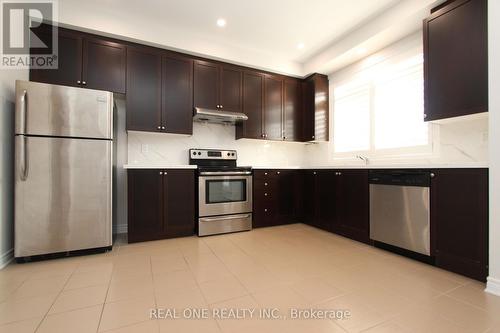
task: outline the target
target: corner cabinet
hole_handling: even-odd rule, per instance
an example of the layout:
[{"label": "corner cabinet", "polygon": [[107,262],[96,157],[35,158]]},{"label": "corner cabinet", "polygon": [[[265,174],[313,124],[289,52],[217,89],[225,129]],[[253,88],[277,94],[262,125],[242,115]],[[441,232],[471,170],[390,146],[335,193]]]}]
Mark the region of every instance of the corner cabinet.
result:
[{"label": "corner cabinet", "polygon": [[125,45],[105,38],[65,29],[58,27],[58,42],[59,48],[58,69],[30,69],[30,80],[39,82],[64,85],[108,91],[124,94],[126,89],[125,85],[126,67],[126,49]]},{"label": "corner cabinet", "polygon": [[190,59],[153,48],[145,47],[127,47],[127,93],[126,97],[127,119],[127,129],[131,130],[183,134],[192,134],[192,81],[193,65]]},{"label": "corner cabinet", "polygon": [[431,189],[431,237],[437,266],[478,280],[485,281],[488,274],[488,169],[439,169],[431,171],[436,175],[432,178]]},{"label": "corner cabinet", "polygon": [[195,234],[195,171],[179,169],[128,169],[128,239],[129,243],[176,237],[189,236]]},{"label": "corner cabinet", "polygon": [[303,105],[302,130],[302,141],[329,141],[329,85],[328,76],[316,73],[309,76],[302,81],[302,101]]},{"label": "corner cabinet", "polygon": [[425,112],[424,117],[426,121],[437,120],[479,113],[488,111],[488,69],[487,0],[457,0],[435,10],[423,23],[424,33],[424,70]]}]

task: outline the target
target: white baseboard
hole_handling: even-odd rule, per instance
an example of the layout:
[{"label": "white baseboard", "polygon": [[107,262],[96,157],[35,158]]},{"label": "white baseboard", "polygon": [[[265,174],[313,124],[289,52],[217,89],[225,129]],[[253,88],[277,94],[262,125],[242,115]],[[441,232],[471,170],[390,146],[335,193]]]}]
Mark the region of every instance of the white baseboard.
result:
[{"label": "white baseboard", "polygon": [[487,279],[487,283],[486,287],[485,292],[499,296],[500,296],[500,279],[497,279],[492,277],[488,277]]},{"label": "white baseboard", "polygon": [[118,224],[113,226],[113,233],[116,234],[120,234],[127,233],[128,229],[128,228],[127,224]]},{"label": "white baseboard", "polygon": [[0,269],[2,269],[8,265],[14,258],[13,254],[14,250],[13,248],[0,255]]}]

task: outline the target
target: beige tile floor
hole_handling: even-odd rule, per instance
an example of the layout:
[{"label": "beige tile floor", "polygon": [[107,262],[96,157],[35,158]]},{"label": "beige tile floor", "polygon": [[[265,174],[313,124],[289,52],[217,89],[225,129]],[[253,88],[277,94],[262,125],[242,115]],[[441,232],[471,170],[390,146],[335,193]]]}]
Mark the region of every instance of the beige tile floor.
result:
[{"label": "beige tile floor", "polygon": [[[485,294],[481,283],[301,224],[295,224],[240,233],[200,238],[194,237],[130,244],[119,238],[110,253],[24,264],[12,264],[0,271],[0,332],[115,332],[302,332],[500,332],[500,298]],[[150,319],[150,308],[177,309],[180,314],[185,308],[230,309],[275,308],[286,315],[290,308],[348,310],[351,317],[344,319],[263,320],[258,318],[236,319]]]}]

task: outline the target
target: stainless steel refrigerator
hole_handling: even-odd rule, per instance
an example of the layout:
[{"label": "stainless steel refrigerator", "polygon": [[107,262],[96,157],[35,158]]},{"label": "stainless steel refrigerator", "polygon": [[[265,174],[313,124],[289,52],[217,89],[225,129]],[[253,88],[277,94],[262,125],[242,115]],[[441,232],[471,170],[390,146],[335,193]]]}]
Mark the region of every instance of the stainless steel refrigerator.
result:
[{"label": "stainless steel refrigerator", "polygon": [[97,248],[108,248],[112,246],[113,180],[113,95],[109,92],[23,81],[16,81],[15,134],[15,255],[17,259],[39,255],[58,253]]}]

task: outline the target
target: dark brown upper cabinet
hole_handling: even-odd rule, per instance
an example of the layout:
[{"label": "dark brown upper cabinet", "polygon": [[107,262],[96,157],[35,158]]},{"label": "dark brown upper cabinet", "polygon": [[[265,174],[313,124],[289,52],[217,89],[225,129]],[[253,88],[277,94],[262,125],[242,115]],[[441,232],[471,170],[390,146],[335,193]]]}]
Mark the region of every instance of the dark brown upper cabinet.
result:
[{"label": "dark brown upper cabinet", "polygon": [[186,57],[170,54],[162,56],[162,127],[167,133],[184,134],[192,135],[192,130],[193,122],[192,118],[193,112],[193,100],[192,96],[193,88],[193,61]]},{"label": "dark brown upper cabinet", "polygon": [[136,169],[128,171],[128,242],[135,242],[194,235],[195,230],[195,177],[194,170],[170,169],[163,170],[155,169]]},{"label": "dark brown upper cabinet", "polygon": [[431,171],[436,175],[432,178],[431,189],[431,239],[437,266],[478,280],[485,281],[488,274],[488,169],[474,169],[439,169]]},{"label": "dark brown upper cabinet", "polygon": [[126,97],[127,123],[127,130],[163,132],[182,134],[192,134],[192,60],[148,47],[131,47],[127,48],[127,93]]},{"label": "dark brown upper cabinet", "polygon": [[425,107],[424,117],[426,121],[443,119],[479,113],[488,111],[488,52],[487,29],[487,0],[456,0],[435,11],[423,22],[424,34],[424,75]]},{"label": "dark brown upper cabinet", "polygon": [[283,138],[282,116],[283,110],[283,80],[281,77],[268,74],[265,74],[264,87],[264,138],[271,140],[282,140]]},{"label": "dark brown upper cabinet", "polygon": [[259,139],[264,138],[263,121],[263,107],[264,103],[263,99],[264,93],[264,74],[253,71],[245,71],[243,74],[243,98],[242,102],[243,108],[242,112],[248,116],[248,120],[240,123],[236,125],[236,139],[244,138]]},{"label": "dark brown upper cabinet", "polygon": [[303,118],[302,133],[303,141],[329,141],[329,87],[328,76],[316,73],[309,76],[302,81],[303,105]]},{"label": "dark brown upper cabinet", "polygon": [[283,85],[284,94],[283,117],[283,140],[288,141],[299,141],[301,138],[301,119],[302,115],[301,100],[301,82],[297,79],[285,78]]},{"label": "dark brown upper cabinet", "polygon": [[[81,87],[82,52],[82,48],[83,41],[80,34],[76,32],[64,29],[59,29],[58,34],[58,69],[30,69],[30,80],[45,83]],[[46,34],[51,34],[51,32],[43,30],[42,35]],[[50,40],[51,36],[47,38]]]},{"label": "dark brown upper cabinet", "polygon": [[225,65],[199,60],[194,61],[194,107],[229,111],[234,112],[241,112],[242,108],[242,81],[243,71],[235,66]]},{"label": "dark brown upper cabinet", "polygon": [[150,131],[162,131],[161,95],[162,73],[162,60],[161,53],[152,48],[140,47],[128,47],[127,52],[127,88],[126,103],[127,125],[127,130]]},{"label": "dark brown upper cabinet", "polygon": [[126,47],[122,44],[102,38],[75,31],[59,28],[58,31],[58,41],[59,45],[58,54],[58,69],[34,69],[30,70],[30,80],[46,83],[82,87],[101,90],[105,90],[118,93],[125,93],[126,59]]}]

